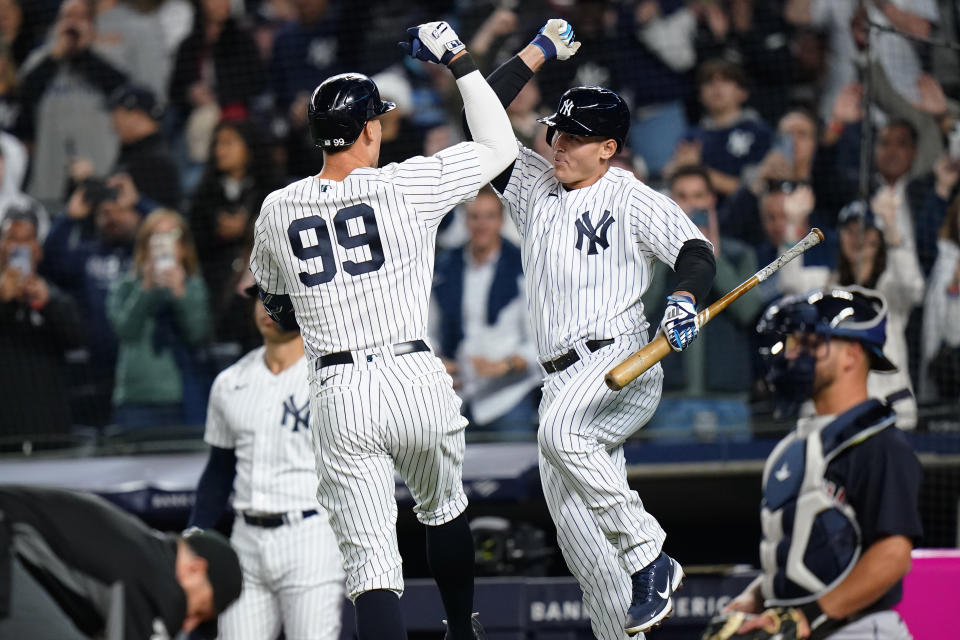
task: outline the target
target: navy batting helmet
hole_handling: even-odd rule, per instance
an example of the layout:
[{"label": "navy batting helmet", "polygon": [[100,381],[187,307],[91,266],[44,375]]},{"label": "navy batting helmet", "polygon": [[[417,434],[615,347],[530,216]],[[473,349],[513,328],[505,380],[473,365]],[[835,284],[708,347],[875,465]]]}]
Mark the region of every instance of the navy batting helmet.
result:
[{"label": "navy batting helmet", "polygon": [[356,141],[368,121],[392,110],[397,106],[392,102],[381,100],[377,86],[369,77],[358,73],[346,73],[327,78],[313,91],[308,108],[308,119],[315,146],[325,149],[334,149],[348,147]]},{"label": "navy batting helmet", "polygon": [[624,145],[630,124],[630,116],[629,109],[623,99],[615,92],[601,87],[591,86],[582,86],[569,89],[561,96],[556,113],[538,120],[548,126],[546,137],[547,143],[551,145],[556,130],[579,136],[613,138],[617,143],[618,153]]},{"label": "navy batting helmet", "polygon": [[827,287],[815,290],[808,294],[787,297],[769,307],[759,322],[757,329],[762,341],[769,343],[761,347],[762,356],[777,357],[784,348],[783,339],[788,335],[796,333],[808,333],[860,342],[869,355],[871,368],[878,371],[896,371],[898,367],[883,354],[883,347],[886,341],[887,304],[884,298],[874,291],[853,285],[844,287]]}]

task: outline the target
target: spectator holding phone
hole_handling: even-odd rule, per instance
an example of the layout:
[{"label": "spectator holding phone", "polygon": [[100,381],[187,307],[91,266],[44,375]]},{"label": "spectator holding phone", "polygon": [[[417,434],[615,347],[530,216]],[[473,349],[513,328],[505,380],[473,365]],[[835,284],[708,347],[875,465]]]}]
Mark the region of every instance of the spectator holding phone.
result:
[{"label": "spectator holding phone", "polygon": [[160,209],[148,215],[137,234],[132,271],[120,279],[113,287],[107,300],[107,313],[119,339],[116,386],[114,392],[115,422],[122,427],[158,426],[202,422],[206,403],[197,399],[206,395],[205,380],[196,352],[209,335],[210,320],[207,301],[207,289],[199,273],[199,264],[193,239],[184,219],[176,212]]},{"label": "spectator holding phone", "polygon": [[111,285],[129,269],[133,252],[133,242],[144,211],[149,208],[149,203],[140,197],[128,176],[118,175],[107,180],[91,178],[83,179],[72,192],[64,214],[55,221],[44,243],[43,259],[39,266],[40,274],[72,296],[80,308],[88,346],[87,357],[79,366],[71,380],[79,391],[75,419],[82,424],[100,427],[109,421],[117,347],[116,337],[106,314],[106,298]]},{"label": "spectator holding phone", "polygon": [[[749,435],[750,417],[747,403],[754,378],[752,360],[738,355],[749,351],[756,319],[763,309],[764,300],[759,291],[753,290],[743,295],[738,302],[711,322],[711,331],[703,333],[686,351],[683,358],[668,358],[663,361],[664,377],[664,396],[655,416],[647,426],[648,430],[669,429],[675,432],[677,426],[719,425],[726,434]],[[713,245],[717,268],[715,280],[707,298],[702,304],[707,305],[738,286],[757,271],[756,255],[753,248],[737,239],[721,236],[716,209],[717,197],[704,166],[691,165],[676,169],[669,180],[669,195]],[[657,269],[643,298],[645,311],[652,323],[664,312],[666,295],[676,283],[676,275],[671,271]],[[702,438],[714,437],[716,432],[700,430],[695,434]],[[723,361],[724,367],[713,366]]]},{"label": "spectator holding phone", "polygon": [[199,263],[192,235],[184,219],[174,211],[160,209],[147,216],[137,234],[134,252],[133,269],[115,284],[107,298],[107,313],[119,341],[116,382],[113,398],[115,407],[114,422],[120,427],[152,427],[201,423],[204,418],[205,403],[196,400],[207,393],[196,352],[211,333],[206,286],[199,274]]},{"label": "spectator holding phone", "polygon": [[12,211],[0,223],[0,363],[0,407],[0,441],[14,435],[40,439],[45,435],[64,434],[70,430],[71,419],[65,387],[63,355],[65,350],[78,346],[83,338],[78,310],[72,299],[35,272],[42,253],[38,237],[38,221],[32,213]]}]

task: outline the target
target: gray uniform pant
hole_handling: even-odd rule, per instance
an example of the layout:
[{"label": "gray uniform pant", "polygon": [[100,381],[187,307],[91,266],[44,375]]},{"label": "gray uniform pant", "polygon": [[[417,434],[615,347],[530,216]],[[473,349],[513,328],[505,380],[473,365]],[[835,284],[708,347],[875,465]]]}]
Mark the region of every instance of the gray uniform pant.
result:
[{"label": "gray uniform pant", "polygon": [[843,627],[829,636],[829,640],[912,640],[912,636],[897,612],[893,611],[881,611],[864,617]]}]

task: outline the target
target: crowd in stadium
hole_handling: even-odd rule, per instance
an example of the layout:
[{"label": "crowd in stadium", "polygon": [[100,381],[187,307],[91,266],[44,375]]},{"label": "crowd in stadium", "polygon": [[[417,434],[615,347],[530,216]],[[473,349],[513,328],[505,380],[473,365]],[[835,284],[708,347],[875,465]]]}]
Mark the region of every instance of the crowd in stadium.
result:
[{"label": "crowd in stadium", "polygon": [[[827,240],[716,318],[686,354],[665,359],[665,398],[648,430],[690,427],[704,438],[722,429],[748,437],[763,394],[754,327],[764,308],[780,296],[832,283],[864,285],[884,293],[891,313],[886,351],[901,372],[871,378],[871,393],[892,399],[905,429],[918,425],[927,403],[955,403],[960,395],[960,209],[960,52],[924,43],[925,39],[958,40],[960,9],[952,0],[544,0],[526,2],[450,1],[226,0],[0,0],[0,405],[0,438],[65,435],[76,425],[132,427],[203,423],[210,384],[216,373],[261,342],[252,320],[248,263],[254,223],[265,195],[295,179],[319,172],[323,161],[307,130],[307,104],[311,89],[332,74],[355,70],[373,76],[383,96],[400,107],[383,118],[381,165],[436,151],[464,137],[451,74],[406,56],[397,46],[406,26],[441,17],[451,21],[486,74],[518,50],[549,16],[565,17],[583,46],[571,61],[550,63],[507,110],[519,139],[545,156],[551,153],[536,118],[552,111],[561,92],[572,85],[601,85],[618,91],[632,107],[630,142],[616,162],[672,197],[714,245],[718,271],[710,303],[770,262],[817,226]],[[432,341],[462,393],[476,428],[499,433],[534,433],[540,370],[529,338],[515,231],[494,192],[483,192],[462,211],[451,212],[439,238]],[[657,326],[672,273],[661,268],[644,299],[652,328]]]}]

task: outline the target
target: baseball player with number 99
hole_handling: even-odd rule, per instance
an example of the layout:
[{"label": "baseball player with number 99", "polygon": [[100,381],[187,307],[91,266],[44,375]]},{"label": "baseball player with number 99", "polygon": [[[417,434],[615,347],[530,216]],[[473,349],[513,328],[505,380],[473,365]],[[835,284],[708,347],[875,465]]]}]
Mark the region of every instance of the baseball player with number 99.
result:
[{"label": "baseball player with number 99", "polygon": [[440,221],[453,206],[472,197],[518,155],[507,115],[449,24],[438,21],[409,29],[408,53],[421,60],[447,65],[454,74],[476,142],[460,143],[435,154],[377,168],[382,135],[378,117],[396,106],[381,100],[376,85],[363,74],[344,74],[326,79],[314,91],[307,111],[315,144],[324,150],[324,166],[319,174],[296,182],[266,197],[257,223],[251,267],[268,312],[282,326],[300,326],[308,356],[311,387],[311,420],[320,477],[318,499],[329,514],[344,559],[348,595],[355,603],[360,640],[406,639],[398,597],[404,589],[396,533],[395,469],[401,475],[415,498],[417,519],[426,526],[427,556],[447,613],[447,638],[465,640],[482,637],[482,630],[472,616],[473,584],[473,541],[464,512],[468,503],[461,483],[465,422],[450,377],[427,343],[427,314],[433,274],[435,237]]},{"label": "baseball player with number 99", "polygon": [[[648,342],[648,325],[641,300],[657,260],[678,272],[678,288],[670,295],[661,328],[674,351],[682,351],[698,336],[696,305],[710,289],[715,270],[712,246],[674,202],[644,185],[631,174],[609,164],[625,143],[630,121],[628,106],[615,92],[599,87],[574,87],[563,94],[555,114],[542,119],[552,156],[546,159],[519,144],[519,157],[491,183],[505,202],[521,236],[522,259],[534,333],[546,377],[544,382],[538,436],[542,485],[565,560],[584,590],[584,601],[597,637],[609,640],[650,630],[673,612],[672,595],[684,577],[680,564],[662,552],[665,533],[627,482],[622,443],[648,421],[659,404],[663,372],[658,364],[617,393],[605,386],[604,373]],[[568,60],[579,48],[572,27],[563,20],[549,20],[529,45],[487,78],[503,104],[508,106],[539,67],[551,59]]]}]

